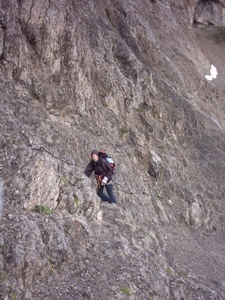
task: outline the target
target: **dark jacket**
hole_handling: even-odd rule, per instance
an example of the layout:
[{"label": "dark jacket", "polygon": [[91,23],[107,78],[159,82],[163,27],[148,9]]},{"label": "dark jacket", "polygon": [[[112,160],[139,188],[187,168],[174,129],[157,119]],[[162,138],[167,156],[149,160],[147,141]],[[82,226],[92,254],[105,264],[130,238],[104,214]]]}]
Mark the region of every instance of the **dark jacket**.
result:
[{"label": "dark jacket", "polygon": [[95,175],[101,175],[103,179],[106,176],[108,178],[108,182],[110,182],[112,179],[113,171],[112,171],[110,166],[108,162],[104,159],[100,157],[99,158],[97,162],[94,162],[92,159],[89,163],[86,168],[84,172],[85,175],[89,177],[92,173],[94,170]]}]

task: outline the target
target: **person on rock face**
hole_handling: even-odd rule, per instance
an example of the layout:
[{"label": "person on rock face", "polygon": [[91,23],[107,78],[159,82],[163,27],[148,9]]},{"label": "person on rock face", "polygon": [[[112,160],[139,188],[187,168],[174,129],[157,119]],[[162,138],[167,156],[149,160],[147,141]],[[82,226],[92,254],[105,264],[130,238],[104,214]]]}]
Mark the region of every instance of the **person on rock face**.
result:
[{"label": "person on rock face", "polygon": [[[98,184],[97,189],[97,195],[103,200],[101,201],[106,201],[110,203],[114,203],[117,204],[117,201],[115,196],[113,192],[112,178],[113,172],[107,161],[99,156],[99,154],[97,150],[92,150],[91,155],[91,160],[88,164],[84,172],[85,175],[89,177],[92,173],[94,171],[97,181]],[[105,187],[108,194],[108,196],[103,192],[104,188]]]}]

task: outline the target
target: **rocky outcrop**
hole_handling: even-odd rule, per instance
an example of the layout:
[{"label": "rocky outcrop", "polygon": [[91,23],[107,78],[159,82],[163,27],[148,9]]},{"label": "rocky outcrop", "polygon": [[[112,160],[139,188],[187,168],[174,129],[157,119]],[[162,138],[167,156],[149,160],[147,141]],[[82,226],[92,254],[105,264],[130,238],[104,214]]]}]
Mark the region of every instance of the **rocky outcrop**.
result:
[{"label": "rocky outcrop", "polygon": [[[65,1],[24,1],[7,0],[0,3],[0,84],[1,94],[0,117],[0,169],[4,184],[4,208],[0,226],[0,299],[128,299],[221,299],[225,299],[224,264],[224,126],[224,58],[224,1],[146,1]],[[96,194],[94,178],[88,179],[83,173],[93,148],[106,149],[116,161],[114,185],[118,206],[100,202]],[[213,63],[218,71],[218,78],[208,82],[205,77]]]},{"label": "rocky outcrop", "polygon": [[194,24],[197,25],[207,25],[224,26],[225,24],[225,5],[224,1],[212,1],[208,0],[210,1],[200,1],[196,4],[195,8],[194,17]]}]

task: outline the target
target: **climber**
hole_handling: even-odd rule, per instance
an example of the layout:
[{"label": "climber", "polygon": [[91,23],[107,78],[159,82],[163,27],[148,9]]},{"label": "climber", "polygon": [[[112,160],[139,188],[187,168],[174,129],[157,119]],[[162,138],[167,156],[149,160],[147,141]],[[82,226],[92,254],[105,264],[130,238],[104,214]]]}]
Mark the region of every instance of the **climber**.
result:
[{"label": "climber", "polygon": [[[101,201],[106,201],[110,203],[114,203],[117,204],[116,198],[113,192],[113,188],[112,179],[113,172],[109,164],[104,158],[100,157],[98,151],[96,150],[92,150],[91,155],[91,160],[88,164],[84,172],[85,175],[89,177],[92,173],[94,171],[97,181],[98,185],[97,186],[97,195],[103,200]],[[108,194],[108,196],[103,192],[104,188],[105,187]]]}]

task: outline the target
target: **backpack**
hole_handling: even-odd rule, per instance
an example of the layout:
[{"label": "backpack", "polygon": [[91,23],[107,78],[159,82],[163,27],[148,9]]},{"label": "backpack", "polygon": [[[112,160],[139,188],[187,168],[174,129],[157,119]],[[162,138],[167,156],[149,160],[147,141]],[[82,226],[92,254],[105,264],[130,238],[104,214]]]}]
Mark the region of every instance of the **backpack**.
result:
[{"label": "backpack", "polygon": [[114,174],[115,169],[115,165],[114,161],[111,156],[106,153],[107,152],[103,150],[99,150],[98,152],[99,156],[100,157],[106,160],[109,164],[111,168],[111,169],[113,172]]}]

